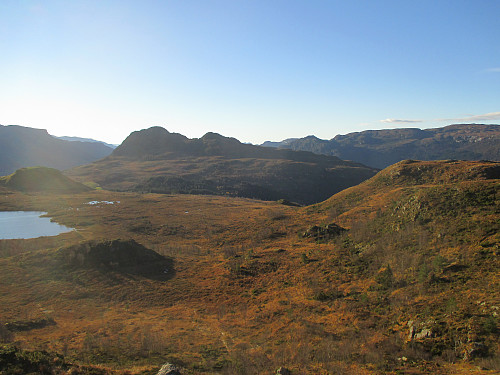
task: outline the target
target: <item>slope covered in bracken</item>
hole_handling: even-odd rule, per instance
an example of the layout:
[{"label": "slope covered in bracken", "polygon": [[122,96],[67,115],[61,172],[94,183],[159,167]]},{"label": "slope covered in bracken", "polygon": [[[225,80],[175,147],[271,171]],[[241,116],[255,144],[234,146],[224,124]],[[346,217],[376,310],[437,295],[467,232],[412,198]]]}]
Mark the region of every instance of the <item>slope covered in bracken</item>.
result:
[{"label": "slope covered in bracken", "polygon": [[[48,195],[8,193],[0,195],[0,208],[45,210],[58,222],[78,230],[51,238],[0,241],[0,290],[3,302],[0,314],[5,323],[2,338],[26,349],[45,349],[64,354],[70,363],[82,366],[100,364],[101,370],[110,373],[154,374],[163,362],[172,362],[182,367],[185,374],[266,374],[284,365],[295,374],[437,374],[496,374],[500,368],[498,340],[499,288],[499,162],[437,161],[433,162],[403,161],[382,171],[366,182],[338,193],[322,203],[302,208],[247,199],[207,196],[124,193],[100,191],[54,197]],[[137,270],[121,259],[128,254],[146,259]],[[161,260],[162,268],[153,267],[152,259]]]}]

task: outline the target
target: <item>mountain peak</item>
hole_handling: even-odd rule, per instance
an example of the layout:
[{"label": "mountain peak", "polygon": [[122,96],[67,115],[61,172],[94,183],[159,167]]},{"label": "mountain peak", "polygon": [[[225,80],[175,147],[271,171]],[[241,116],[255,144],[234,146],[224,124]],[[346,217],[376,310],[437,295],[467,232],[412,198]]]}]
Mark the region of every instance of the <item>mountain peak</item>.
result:
[{"label": "mountain peak", "polygon": [[178,150],[182,148],[188,140],[188,138],[178,133],[171,133],[163,127],[156,126],[141,130],[132,132],[113,152],[112,155],[116,156],[135,157],[143,157],[147,155],[158,155]]},{"label": "mountain peak", "polygon": [[203,136],[202,135],[201,139],[222,139],[227,138],[218,133],[212,132],[208,132]]}]

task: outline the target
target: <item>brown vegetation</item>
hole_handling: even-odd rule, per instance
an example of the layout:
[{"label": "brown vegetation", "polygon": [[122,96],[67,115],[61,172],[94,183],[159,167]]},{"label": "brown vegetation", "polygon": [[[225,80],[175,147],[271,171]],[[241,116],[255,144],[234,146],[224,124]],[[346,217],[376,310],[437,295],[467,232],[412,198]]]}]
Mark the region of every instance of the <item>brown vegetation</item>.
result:
[{"label": "brown vegetation", "polygon": [[[343,191],[322,203],[303,208],[247,199],[209,196],[145,194],[96,191],[67,195],[1,193],[0,209],[42,209],[60,223],[78,230],[51,238],[0,241],[0,315],[3,323],[51,321],[55,323],[12,332],[4,325],[0,337],[26,349],[47,349],[63,354],[72,364],[101,364],[109,371],[151,374],[167,361],[183,366],[185,373],[207,373],[246,374],[271,373],[284,364],[294,374],[354,374],[399,373],[418,374],[493,373],[499,370],[498,323],[499,305],[498,251],[500,247],[498,163],[478,162],[404,162],[387,169],[363,184]],[[107,266],[114,258],[83,267],[61,261],[72,249],[88,249],[90,240],[105,243],[118,239],[132,241],[170,262],[165,279],[150,277],[156,270],[145,268],[140,274],[127,267]],[[332,223],[349,230],[321,238],[302,236],[311,226],[327,229]]]}]

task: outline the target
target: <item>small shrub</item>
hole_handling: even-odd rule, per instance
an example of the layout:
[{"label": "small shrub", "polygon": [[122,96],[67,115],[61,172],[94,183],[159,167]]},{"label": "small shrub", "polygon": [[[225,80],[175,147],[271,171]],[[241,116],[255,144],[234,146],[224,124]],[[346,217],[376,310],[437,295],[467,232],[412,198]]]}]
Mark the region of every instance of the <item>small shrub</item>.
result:
[{"label": "small shrub", "polygon": [[393,286],[394,278],[393,273],[391,268],[388,264],[387,267],[383,270],[379,272],[375,279],[378,284],[380,284],[381,289],[387,290]]},{"label": "small shrub", "polygon": [[344,295],[341,291],[335,290],[330,290],[326,291],[320,291],[314,294],[313,298],[316,300],[324,302],[325,301],[329,301],[344,297]]},{"label": "small shrub", "polygon": [[433,263],[434,268],[436,271],[437,272],[441,271],[448,263],[447,259],[440,255],[437,255],[433,260],[432,265]]},{"label": "small shrub", "polygon": [[482,325],[482,329],[483,333],[488,334],[494,334],[498,332],[498,326],[496,317],[495,317],[491,315],[489,316],[483,320]]},{"label": "small shrub", "polygon": [[423,283],[427,280],[428,276],[430,271],[427,265],[424,263],[419,267],[418,274],[418,282]]}]

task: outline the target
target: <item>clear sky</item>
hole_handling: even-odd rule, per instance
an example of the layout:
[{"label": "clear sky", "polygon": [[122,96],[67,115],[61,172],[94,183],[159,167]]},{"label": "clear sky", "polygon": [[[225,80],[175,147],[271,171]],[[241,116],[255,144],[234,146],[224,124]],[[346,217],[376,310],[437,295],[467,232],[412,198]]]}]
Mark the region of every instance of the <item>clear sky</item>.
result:
[{"label": "clear sky", "polygon": [[401,127],[428,128],[463,122],[500,123],[500,0],[368,0],[364,1],[348,0],[134,0],[0,0],[0,125],[15,124],[48,130],[50,134],[88,137],[119,144],[130,132],[157,125],[190,137],[199,137],[209,131],[255,143],[313,134],[325,139],[355,131]]}]

